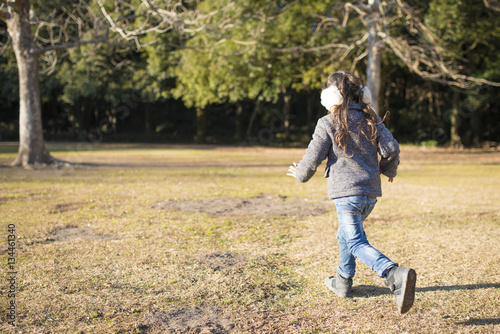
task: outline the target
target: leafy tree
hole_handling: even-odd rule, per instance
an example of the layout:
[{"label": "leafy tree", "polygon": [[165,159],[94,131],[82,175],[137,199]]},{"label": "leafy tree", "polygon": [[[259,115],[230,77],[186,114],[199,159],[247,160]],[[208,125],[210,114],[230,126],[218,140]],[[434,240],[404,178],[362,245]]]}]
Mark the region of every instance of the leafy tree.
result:
[{"label": "leafy tree", "polygon": [[[291,3],[262,1],[250,3],[243,1],[205,1],[199,9],[207,12],[217,10],[218,6],[231,6],[231,11],[225,12],[225,17],[212,16],[206,24],[209,28],[196,34],[186,43],[186,47],[178,52],[179,66],[174,70],[177,84],[173,95],[182,99],[188,107],[196,107],[198,115],[198,139],[204,138],[204,109],[208,104],[221,103],[237,103],[245,99],[254,101],[256,107],[251,119],[253,119],[260,106],[259,101],[267,101],[275,103],[282,97],[285,139],[289,133],[291,102],[293,92],[297,90],[319,88],[318,79],[311,74],[314,68],[326,80],[325,64],[318,64],[321,55],[328,54],[327,59],[333,62],[326,67],[331,68],[340,61],[332,60],[335,55],[324,46],[325,41],[339,38],[340,33],[317,28],[317,11],[329,11],[329,7],[320,1],[311,0]],[[230,29],[226,27],[224,22],[228,22]],[[241,133],[236,125],[236,132]],[[308,76],[307,80],[301,79]]]},{"label": "leafy tree", "polygon": [[[70,11],[72,7],[72,3],[61,3],[52,13],[41,3],[35,3],[33,8],[28,0],[19,0],[13,1],[1,0],[0,5],[0,19],[6,23],[7,29],[16,58],[19,76],[20,114],[20,136],[19,153],[12,165],[27,165],[37,163],[52,163],[57,161],[49,155],[45,147],[42,130],[39,73],[39,64],[40,56],[45,52],[55,50],[53,46],[45,47],[36,43],[51,44],[65,42],[67,37],[73,37],[77,32],[78,22],[74,22],[71,14],[65,18],[66,25],[58,25],[56,29],[46,23],[37,13],[48,15],[55,21],[60,21],[65,12]],[[81,12],[85,12],[86,8],[77,7]],[[32,25],[38,26],[32,33]],[[59,44],[66,47],[71,45]],[[92,41],[94,42],[101,41],[102,39]]]},{"label": "leafy tree", "polygon": [[196,25],[196,14],[188,8],[191,1],[180,3],[176,1],[143,1],[137,0],[126,2],[111,0],[94,0],[74,2],[70,1],[47,2],[23,0],[0,0],[0,20],[5,22],[16,57],[19,76],[20,112],[20,138],[18,155],[13,164],[24,166],[37,163],[51,163],[58,162],[46,150],[43,137],[41,115],[39,76],[39,65],[41,56],[51,60],[54,67],[58,58],[57,51],[86,44],[109,42],[118,37],[138,48],[142,46],[140,37],[147,33],[156,32],[160,33],[176,29],[184,30],[188,27]]},{"label": "leafy tree", "polygon": [[[198,9],[202,12],[209,12],[225,7],[231,8],[222,15],[216,15],[208,18],[205,24],[209,29],[198,32],[186,42],[186,47],[177,52],[178,66],[173,70],[176,77],[176,87],[173,91],[174,96],[182,99],[188,108],[196,107],[197,121],[197,142],[204,142],[206,133],[206,120],[205,109],[206,105],[226,102],[236,103],[246,98],[251,99],[272,99],[272,95],[267,87],[266,77],[262,73],[267,69],[260,64],[265,63],[267,49],[259,47],[257,40],[261,34],[260,30],[265,29],[265,19],[262,23],[263,7],[255,6],[257,13],[251,10],[249,4],[238,1],[204,1]],[[248,41],[240,42],[241,37]],[[241,112],[241,107],[237,109]]]},{"label": "leafy tree", "polygon": [[[449,0],[439,1],[434,0],[430,2],[428,11],[425,16],[425,24],[435,32],[439,39],[439,45],[452,53],[453,60],[461,69],[462,76],[467,76],[481,80],[486,78],[489,82],[479,81],[492,86],[500,86],[494,82],[500,82],[500,57],[498,53],[498,41],[500,37],[500,18],[498,13],[486,7],[484,3],[468,0],[458,2]],[[488,88],[486,84],[478,87],[466,87],[462,90],[454,90],[453,106],[451,116],[451,144],[460,147],[465,140],[460,133],[461,118],[467,117],[470,121],[468,143],[479,147],[481,140],[481,113],[487,113],[497,101],[498,89]],[[461,102],[460,96],[464,96]]]}]

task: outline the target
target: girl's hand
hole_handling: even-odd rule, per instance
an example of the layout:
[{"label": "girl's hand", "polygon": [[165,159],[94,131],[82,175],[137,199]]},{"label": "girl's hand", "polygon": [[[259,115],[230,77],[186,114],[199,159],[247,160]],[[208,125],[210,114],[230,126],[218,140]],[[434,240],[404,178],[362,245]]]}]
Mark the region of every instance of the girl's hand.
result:
[{"label": "girl's hand", "polygon": [[289,167],[287,175],[296,178],[296,169],[297,163],[293,162],[293,165]]},{"label": "girl's hand", "polygon": [[[393,181],[393,177],[389,177],[388,180],[388,182],[392,183]],[[379,174],[382,174],[382,172],[380,168],[379,169]]]}]

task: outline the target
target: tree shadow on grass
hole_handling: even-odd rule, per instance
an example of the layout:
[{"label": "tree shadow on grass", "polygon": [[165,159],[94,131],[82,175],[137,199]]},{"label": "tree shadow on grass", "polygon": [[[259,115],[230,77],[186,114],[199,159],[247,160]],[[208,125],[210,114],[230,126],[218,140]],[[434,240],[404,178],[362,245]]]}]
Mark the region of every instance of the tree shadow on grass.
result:
[{"label": "tree shadow on grass", "polygon": [[455,324],[459,325],[474,326],[474,325],[478,326],[495,325],[500,325],[500,318],[482,318],[484,319],[478,318],[470,318],[470,319],[466,321],[458,322]]},{"label": "tree shadow on grass", "polygon": [[[488,283],[484,284],[476,284],[460,285],[444,286],[416,287],[416,292],[448,291],[465,290],[487,289],[492,288],[500,288],[500,283]],[[353,296],[359,298],[365,298],[391,294],[390,290],[385,287],[380,287],[368,285],[358,285],[353,287]],[[492,320],[498,320],[497,318]]]},{"label": "tree shadow on grass", "polygon": [[416,292],[422,292],[437,291],[442,290],[446,291],[465,290],[487,289],[492,288],[500,288],[500,283],[487,283],[483,284],[475,284],[461,285],[445,286],[419,287],[416,288]]}]

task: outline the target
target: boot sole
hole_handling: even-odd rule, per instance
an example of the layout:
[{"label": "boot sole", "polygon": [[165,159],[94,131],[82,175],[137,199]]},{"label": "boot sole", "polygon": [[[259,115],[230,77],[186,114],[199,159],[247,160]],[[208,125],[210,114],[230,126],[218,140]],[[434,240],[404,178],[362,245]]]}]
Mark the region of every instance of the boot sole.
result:
[{"label": "boot sole", "polygon": [[415,270],[411,269],[409,269],[406,276],[405,285],[402,290],[404,291],[404,294],[400,312],[403,314],[409,311],[412,306],[414,302],[415,292],[416,278],[416,274]]}]

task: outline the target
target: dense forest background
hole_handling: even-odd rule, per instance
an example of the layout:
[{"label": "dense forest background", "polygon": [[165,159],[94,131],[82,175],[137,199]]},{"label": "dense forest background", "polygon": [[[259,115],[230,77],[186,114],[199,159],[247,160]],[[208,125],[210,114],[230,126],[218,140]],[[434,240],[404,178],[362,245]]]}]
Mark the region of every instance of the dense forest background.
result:
[{"label": "dense forest background", "polygon": [[[361,1],[355,3],[314,1],[227,1],[207,0],[180,3],[176,9],[182,22],[165,29],[151,23],[153,19],[141,7],[145,1],[87,1],[86,10],[104,14],[104,22],[127,24],[127,29],[111,25],[108,39],[103,42],[50,50],[42,54],[40,61],[40,89],[44,139],[50,141],[85,141],[96,143],[117,141],[134,142],[203,143],[249,145],[295,144],[308,141],[318,118],[327,112],[319,103],[320,87],[330,73],[344,68],[365,79],[368,61],[367,50],[367,6]],[[381,65],[380,116],[390,113],[385,122],[400,142],[436,145],[490,146],[500,142],[500,87],[490,84],[500,82],[500,12],[491,1],[464,0],[398,1],[379,2],[380,20],[377,24],[382,52]],[[52,25],[39,23],[69,16],[82,1],[48,1],[31,1],[30,18],[36,43],[52,45],[73,32],[80,39],[91,39],[104,33],[103,23],[99,26],[87,11],[81,15],[81,28],[77,23]],[[0,141],[19,141],[19,83],[16,59],[5,23],[0,20]]]}]

